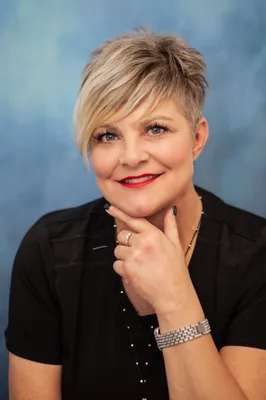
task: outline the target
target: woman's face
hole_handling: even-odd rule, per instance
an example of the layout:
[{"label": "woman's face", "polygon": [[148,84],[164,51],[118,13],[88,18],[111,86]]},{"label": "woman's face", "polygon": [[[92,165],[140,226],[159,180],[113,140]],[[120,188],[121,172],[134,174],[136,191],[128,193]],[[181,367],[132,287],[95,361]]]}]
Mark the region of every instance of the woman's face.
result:
[{"label": "woman's face", "polygon": [[206,120],[202,118],[194,135],[188,122],[181,112],[175,99],[167,99],[160,102],[158,106],[151,113],[147,115],[147,106],[144,102],[140,105],[129,115],[119,120],[112,119],[94,131],[91,140],[91,161],[95,172],[97,185],[105,198],[110,202],[132,216],[139,217],[148,217],[156,214],[161,210],[172,206],[193,187],[193,159],[197,157],[203,148],[208,136],[208,129]]}]

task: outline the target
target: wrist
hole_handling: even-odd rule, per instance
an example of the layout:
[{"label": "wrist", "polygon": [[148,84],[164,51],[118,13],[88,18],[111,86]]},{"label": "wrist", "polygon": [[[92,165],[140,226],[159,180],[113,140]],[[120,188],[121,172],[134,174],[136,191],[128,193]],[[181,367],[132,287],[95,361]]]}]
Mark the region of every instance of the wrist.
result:
[{"label": "wrist", "polygon": [[170,303],[164,305],[164,307],[160,307],[156,312],[159,324],[160,330],[163,333],[169,331],[178,329],[183,327],[189,325],[197,323],[205,318],[205,315],[197,296],[192,296],[187,300],[177,300]]},{"label": "wrist", "polygon": [[194,324],[205,319],[205,317],[204,313],[202,309],[194,309],[189,312],[182,313],[182,314],[178,313],[174,313],[164,314],[157,316],[159,324],[160,330],[162,333],[173,330],[179,329],[185,326]]},{"label": "wrist", "polygon": [[197,306],[201,308],[201,306],[197,294],[189,276],[189,278],[183,284],[178,287],[169,288],[165,296],[152,305],[158,317],[161,316],[161,317],[170,318],[172,315],[186,313]]}]

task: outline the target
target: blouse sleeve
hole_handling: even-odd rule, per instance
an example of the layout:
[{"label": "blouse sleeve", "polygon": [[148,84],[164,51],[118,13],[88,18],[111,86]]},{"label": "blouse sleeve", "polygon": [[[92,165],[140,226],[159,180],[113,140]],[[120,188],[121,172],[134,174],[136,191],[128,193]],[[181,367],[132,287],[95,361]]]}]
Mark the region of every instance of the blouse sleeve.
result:
[{"label": "blouse sleeve", "polygon": [[60,325],[60,321],[59,310],[56,303],[56,298],[52,290],[51,279],[51,274],[47,270],[53,266],[47,264],[51,261],[46,255],[49,244],[47,230],[41,219],[31,228],[22,241],[16,255],[12,271],[9,302],[9,313],[8,324],[5,332],[7,349],[12,353],[20,357],[41,363],[59,365],[61,364]]},{"label": "blouse sleeve", "polygon": [[253,347],[255,348],[266,349],[266,237],[265,233],[260,241],[257,251],[242,265],[244,266],[239,268],[237,289],[238,305],[228,329],[224,345],[229,345]]}]

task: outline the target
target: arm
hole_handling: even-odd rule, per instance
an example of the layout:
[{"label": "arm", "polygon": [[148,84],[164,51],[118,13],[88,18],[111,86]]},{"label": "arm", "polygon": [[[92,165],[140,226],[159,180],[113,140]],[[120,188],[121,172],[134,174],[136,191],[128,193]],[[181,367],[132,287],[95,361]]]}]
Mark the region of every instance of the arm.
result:
[{"label": "arm", "polygon": [[48,275],[53,266],[46,257],[42,246],[47,243],[46,238],[46,231],[42,225],[37,223],[27,234],[23,240],[16,255],[13,267],[10,291],[8,325],[6,331],[6,345],[9,352],[9,387],[11,400],[61,400],[61,350],[60,327],[60,318],[49,283]]},{"label": "arm", "polygon": [[[166,370],[170,399],[175,400],[179,399],[186,400],[222,400],[226,399],[243,400],[266,400],[266,352],[263,350],[241,347],[231,346],[227,346],[219,353],[215,346],[210,333],[197,339],[174,346],[163,349],[163,354]],[[186,293],[188,294],[182,305],[182,310],[178,304],[178,311],[167,311],[158,316],[160,330],[162,333],[176,329],[204,319],[204,314],[195,291],[193,285],[188,283]],[[176,304],[171,310],[177,310]]]},{"label": "arm", "polygon": [[61,366],[57,365],[49,365],[35,362],[21,358],[10,353],[9,356],[9,400],[61,400]]},{"label": "arm", "polygon": [[[171,400],[265,400],[266,382],[259,368],[265,370],[266,362],[265,351],[256,348],[266,349],[265,323],[266,299],[266,272],[265,263],[266,257],[265,232],[262,232],[261,237],[249,256],[243,260],[243,265],[238,264],[236,292],[237,306],[225,339],[224,345],[232,348],[219,353],[210,335],[206,335],[194,340],[163,349],[163,353],[170,397]],[[107,212],[125,223],[134,233],[131,238],[130,246],[124,246],[127,230],[119,231],[118,238],[119,245],[115,248],[115,255],[117,259],[114,264],[115,271],[132,285],[144,300],[152,305],[157,315],[161,334],[199,322],[204,319],[204,313],[189,274],[179,239],[176,222],[171,211],[166,213],[164,221],[164,234],[156,229],[146,219],[130,217],[114,206],[107,207]],[[251,375],[246,374],[248,369],[242,362],[247,354],[251,356],[249,360]],[[246,347],[250,346],[249,353],[240,346]],[[236,353],[235,346],[240,347]],[[255,378],[256,385],[252,382]]]}]

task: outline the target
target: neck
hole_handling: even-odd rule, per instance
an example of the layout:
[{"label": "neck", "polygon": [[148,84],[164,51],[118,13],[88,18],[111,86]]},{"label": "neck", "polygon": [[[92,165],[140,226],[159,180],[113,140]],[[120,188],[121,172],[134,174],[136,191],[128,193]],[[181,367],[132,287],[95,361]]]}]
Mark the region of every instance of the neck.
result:
[{"label": "neck", "polygon": [[[187,247],[191,240],[193,234],[199,222],[201,215],[202,208],[202,204],[200,199],[193,185],[178,197],[172,204],[177,206],[177,214],[176,218],[179,235],[180,242],[184,252],[187,250]],[[165,214],[168,210],[168,206],[164,209],[162,209],[157,213],[151,216],[147,217],[147,220],[155,226],[162,231],[164,231],[164,218]],[[119,221],[116,221],[117,225],[117,233],[124,229],[129,229]]]}]

